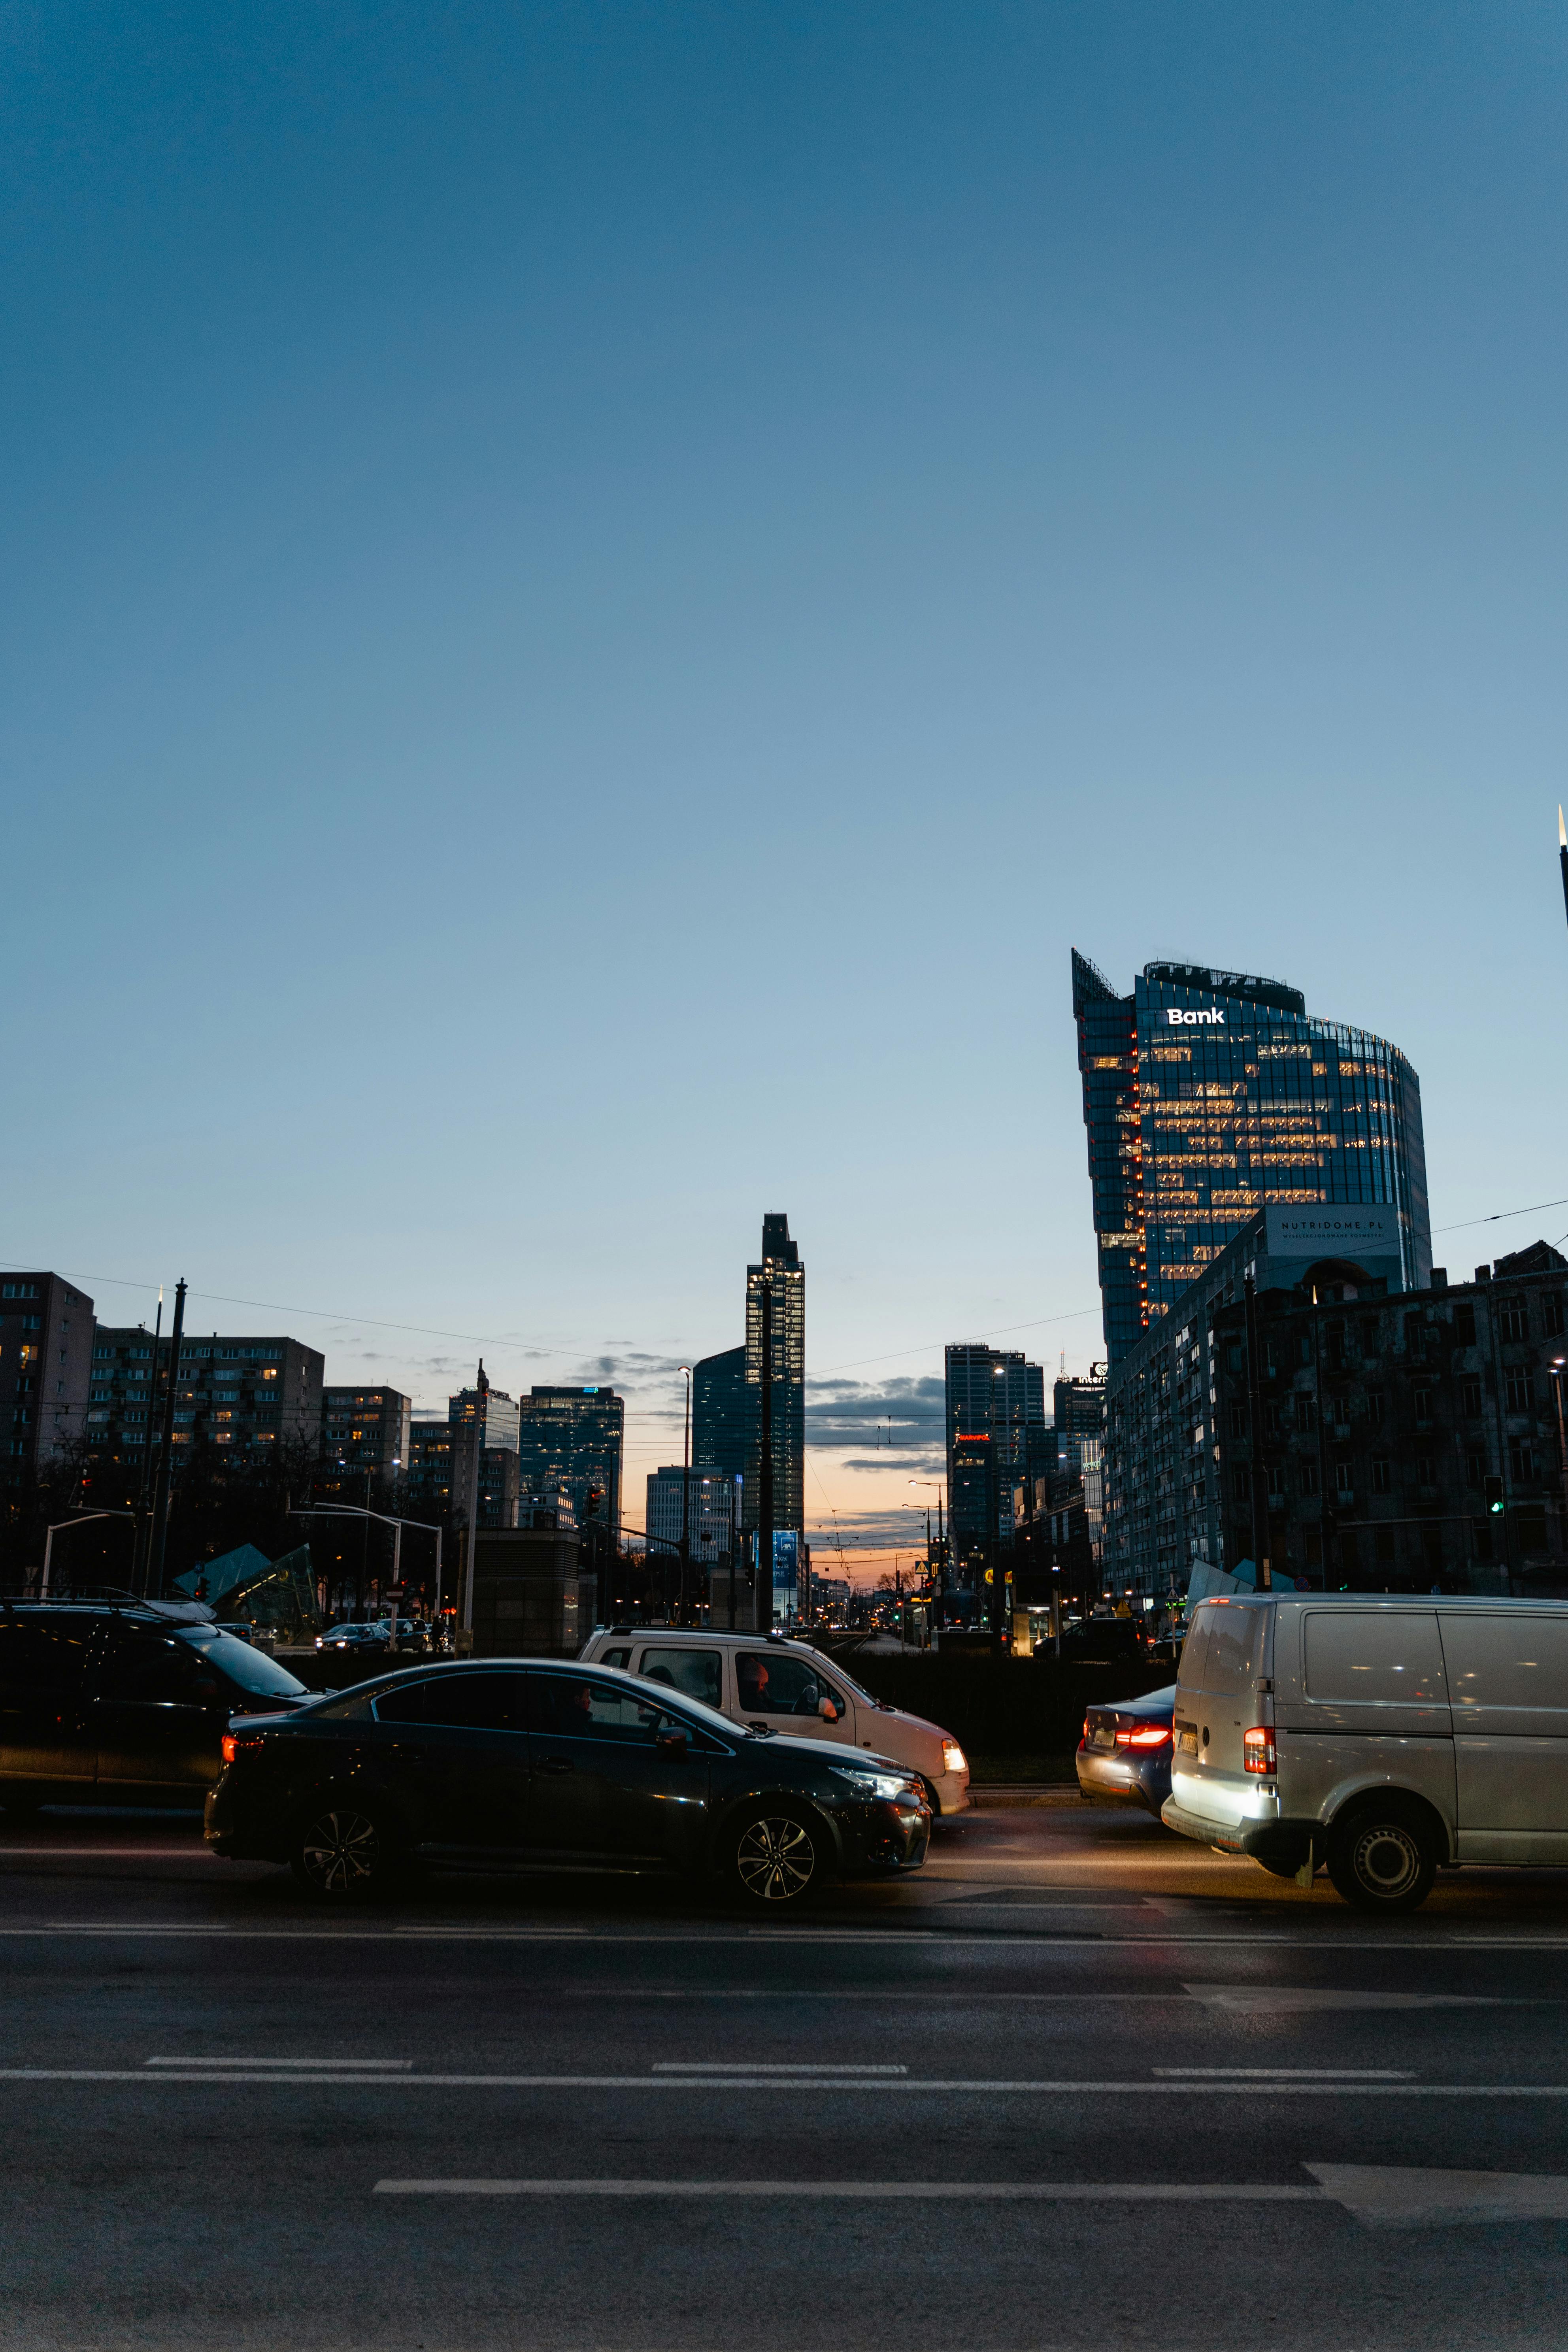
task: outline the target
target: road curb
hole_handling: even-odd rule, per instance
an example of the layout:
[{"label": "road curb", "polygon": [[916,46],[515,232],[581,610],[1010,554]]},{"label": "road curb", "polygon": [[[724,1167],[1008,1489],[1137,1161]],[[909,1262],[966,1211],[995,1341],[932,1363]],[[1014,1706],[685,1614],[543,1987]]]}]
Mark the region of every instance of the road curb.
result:
[{"label": "road curb", "polygon": [[994,1783],[977,1786],[972,1781],[969,1793],[971,1807],[977,1810],[1036,1808],[1076,1806],[1083,1802],[1077,1784]]}]

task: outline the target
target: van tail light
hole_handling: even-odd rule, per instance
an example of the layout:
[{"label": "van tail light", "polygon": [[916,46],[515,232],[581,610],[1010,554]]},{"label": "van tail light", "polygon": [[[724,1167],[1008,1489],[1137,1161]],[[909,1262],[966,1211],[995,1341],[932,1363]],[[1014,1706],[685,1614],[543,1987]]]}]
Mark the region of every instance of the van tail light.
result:
[{"label": "van tail light", "polygon": [[1170,1726],[1139,1725],[1116,1730],[1116,1744],[1120,1747],[1141,1750],[1150,1750],[1170,1744],[1173,1734]]},{"label": "van tail light", "polygon": [[1277,1753],[1274,1727],[1267,1726],[1259,1726],[1246,1730],[1243,1735],[1244,1769],[1248,1774],[1271,1775],[1277,1771]]}]

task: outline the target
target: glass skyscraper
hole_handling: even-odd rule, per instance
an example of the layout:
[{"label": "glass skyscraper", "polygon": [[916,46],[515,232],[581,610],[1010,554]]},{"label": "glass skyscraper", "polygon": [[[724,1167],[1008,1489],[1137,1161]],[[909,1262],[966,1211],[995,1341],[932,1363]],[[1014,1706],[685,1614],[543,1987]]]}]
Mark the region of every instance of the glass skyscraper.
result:
[{"label": "glass skyscraper", "polygon": [[745,1467],[743,1496],[744,1526],[752,1529],[760,1525],[760,1394],[763,1365],[762,1297],[764,1286],[771,1296],[771,1391],[773,1528],[801,1533],[804,1522],[805,1269],[784,1213],[764,1213],[761,1261],[747,1267],[745,1370],[754,1435]]},{"label": "glass skyscraper", "polygon": [[1431,1258],[1419,1080],[1398,1048],[1362,1030],[1309,1016],[1301,992],[1266,979],[1186,964],[1148,963],[1129,996],[1121,996],[1089,961],[1073,950],[1072,977],[1107,1351],[1112,1370],[1258,1210],[1269,1204],[1378,1203],[1395,1210],[1405,1287],[1426,1286]]}]

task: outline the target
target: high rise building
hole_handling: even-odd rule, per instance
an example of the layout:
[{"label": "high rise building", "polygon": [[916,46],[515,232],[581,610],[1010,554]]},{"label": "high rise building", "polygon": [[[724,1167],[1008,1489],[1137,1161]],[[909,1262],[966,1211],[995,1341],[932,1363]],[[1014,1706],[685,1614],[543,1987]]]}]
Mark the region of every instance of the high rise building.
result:
[{"label": "high rise building", "polygon": [[322,1451],[325,1462],[350,1473],[371,1470],[375,1476],[391,1479],[409,1464],[411,1399],[390,1388],[331,1386],[323,1388],[321,1419]]},{"label": "high rise building", "polygon": [[692,1462],[743,1480],[754,1438],[755,1391],[748,1388],[746,1374],[747,1349],[742,1345],[698,1360],[692,1374]]},{"label": "high rise building", "polygon": [[751,1394],[752,1433],[744,1470],[743,1524],[750,1529],[760,1526],[761,1392],[763,1360],[762,1328],[763,1290],[770,1296],[773,1523],[775,1533],[793,1529],[799,1537],[804,1528],[805,1269],[789,1230],[786,1213],[764,1213],[761,1261],[747,1267],[745,1379]]},{"label": "high rise building", "polygon": [[1419,1080],[1400,1050],[1372,1034],[1308,1015],[1302,992],[1278,982],[1184,963],[1150,962],[1124,998],[1085,957],[1073,950],[1072,979],[1107,1349],[1111,1371],[1258,1209],[1270,1205],[1387,1205],[1396,1213],[1405,1287],[1426,1284],[1431,1261]]},{"label": "high rise building", "polygon": [[1014,1532],[1016,1488],[1029,1475],[1032,1433],[1045,1430],[1044,1368],[1029,1362],[1020,1351],[995,1351],[982,1344],[949,1345],[945,1350],[946,1430],[950,1494],[956,1495],[956,1449],[963,1435],[984,1435],[990,1439],[995,1510],[986,1540],[1009,1541]]},{"label": "high rise building", "polygon": [[[320,1352],[288,1338],[192,1334],[183,1335],[174,1398],[174,1437],[177,1467],[179,1450],[205,1444],[253,1455],[289,1440],[308,1439],[314,1446],[321,1427],[324,1360]],[[98,1454],[140,1457],[152,1423],[155,1450],[160,1438],[172,1334],[163,1332],[153,1361],[153,1336],[147,1328],[96,1326],[91,1336],[91,1384],[86,1419],[88,1438]]]},{"label": "high rise building", "polygon": [[0,1286],[0,1483],[20,1486],[43,1464],[59,1456],[84,1431],[94,1329],[93,1301],[56,1274],[42,1271],[9,1275]]},{"label": "high rise building", "polygon": [[567,1490],[580,1525],[594,1523],[618,1537],[622,1513],[621,1489],[625,1422],[625,1401],[608,1386],[578,1387],[534,1386],[521,1404],[519,1441],[521,1490],[523,1496],[553,1496],[560,1487]]},{"label": "high rise building", "polygon": [[482,1528],[513,1529],[518,1526],[521,1488],[519,1454],[520,1405],[507,1394],[486,1382],[481,1363],[479,1384],[449,1398],[451,1504],[459,1522],[467,1518],[469,1496],[475,1489],[477,1449],[478,1525]]},{"label": "high rise building", "polygon": [[685,1510],[690,1561],[708,1566],[731,1556],[739,1503],[739,1480],[715,1470],[692,1467],[688,1476],[682,1465],[658,1468],[647,1475],[646,1528],[649,1553],[679,1553]]},{"label": "high rise building", "polygon": [[949,1455],[948,1563],[944,1584],[944,1603],[952,1614],[984,1617],[984,1573],[994,1567],[997,1557],[996,1531],[1000,1508],[995,1449],[989,1433],[984,1431],[957,1433]]}]

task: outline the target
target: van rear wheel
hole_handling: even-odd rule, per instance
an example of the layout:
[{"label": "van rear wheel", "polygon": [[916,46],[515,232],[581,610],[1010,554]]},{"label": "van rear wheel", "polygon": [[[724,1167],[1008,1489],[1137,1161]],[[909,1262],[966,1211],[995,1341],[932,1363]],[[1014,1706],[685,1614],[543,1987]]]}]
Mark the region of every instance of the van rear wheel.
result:
[{"label": "van rear wheel", "polygon": [[1431,1831],[1413,1808],[1382,1801],[1362,1808],[1333,1827],[1329,1843],[1328,1871],[1336,1890],[1347,1903],[1366,1913],[1387,1915],[1412,1912],[1426,1900],[1435,1878],[1438,1861]]}]

